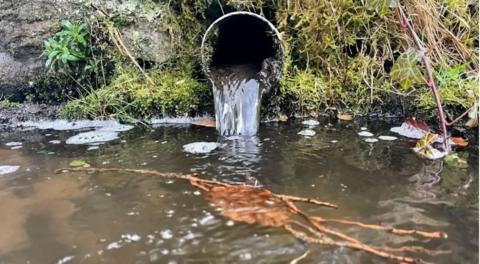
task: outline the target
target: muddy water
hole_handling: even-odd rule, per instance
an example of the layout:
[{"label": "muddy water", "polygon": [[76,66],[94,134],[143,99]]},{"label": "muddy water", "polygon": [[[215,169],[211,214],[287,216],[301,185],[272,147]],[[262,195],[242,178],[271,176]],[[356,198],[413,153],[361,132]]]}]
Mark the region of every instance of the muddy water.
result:
[{"label": "muddy water", "polygon": [[[261,124],[257,136],[247,138],[235,137],[227,138],[219,137],[214,130],[185,125],[163,126],[150,130],[137,129],[121,133],[120,138],[93,150],[87,150],[88,146],[65,145],[65,140],[77,132],[43,130],[0,132],[0,165],[20,165],[19,171],[0,176],[0,263],[287,263],[310,249],[310,253],[301,263],[384,263],[384,260],[350,249],[313,246],[297,241],[282,230],[235,223],[223,218],[190,186],[182,182],[126,173],[70,174],[53,174],[56,169],[67,166],[74,159],[84,159],[94,167],[150,168],[164,171],[185,172],[196,171],[202,173],[202,177],[234,182],[256,182],[276,192],[317,198],[338,203],[341,209],[335,210],[305,206],[306,211],[326,217],[352,219],[401,227],[443,231],[449,234],[448,240],[415,242],[410,236],[400,237],[348,227],[340,228],[345,232],[372,244],[393,246],[422,245],[430,249],[450,250],[451,254],[424,258],[435,263],[478,263],[478,153],[461,152],[470,161],[469,168],[456,168],[438,161],[426,161],[417,157],[410,149],[412,142],[403,138],[390,142],[367,143],[357,134],[363,125],[376,135],[389,135],[389,126],[381,123],[363,124],[322,124],[312,129],[318,133],[310,139],[296,134],[304,127],[299,123],[282,124]],[[182,152],[182,145],[198,141],[222,142],[222,147],[208,154],[195,155]],[[21,140],[23,148],[13,150],[4,143]],[[51,140],[60,140],[61,144],[51,144]]]}]

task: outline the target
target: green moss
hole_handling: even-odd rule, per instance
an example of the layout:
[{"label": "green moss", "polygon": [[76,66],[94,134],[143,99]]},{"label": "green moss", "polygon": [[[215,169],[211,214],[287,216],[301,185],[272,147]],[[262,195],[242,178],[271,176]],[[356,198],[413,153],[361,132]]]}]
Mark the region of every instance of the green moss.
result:
[{"label": "green moss", "polygon": [[129,121],[139,118],[148,118],[156,116],[171,116],[169,115],[181,116],[193,114],[208,107],[211,101],[210,91],[205,84],[193,79],[188,72],[174,71],[154,71],[148,75],[153,83],[148,82],[140,73],[128,67],[120,70],[110,84],[101,88],[90,92],[82,98],[68,102],[60,111],[60,115],[65,118],[112,118],[121,119]]}]

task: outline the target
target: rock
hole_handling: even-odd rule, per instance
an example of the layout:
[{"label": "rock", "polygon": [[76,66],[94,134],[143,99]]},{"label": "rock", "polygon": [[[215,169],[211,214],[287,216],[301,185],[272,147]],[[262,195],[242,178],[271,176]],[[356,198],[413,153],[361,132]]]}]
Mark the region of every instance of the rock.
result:
[{"label": "rock", "polygon": [[196,154],[202,154],[209,153],[219,147],[220,144],[215,142],[195,142],[193,143],[187,144],[183,146],[184,151],[189,153]]},{"label": "rock", "polygon": [[[6,124],[15,125],[21,122],[29,120],[35,120],[52,119],[57,118],[59,106],[55,105],[35,104],[26,102],[19,105],[11,107],[0,106],[0,124]],[[2,89],[0,86],[0,93],[2,93]],[[0,84],[2,81],[0,76],[0,78]]]},{"label": "rock", "polygon": [[364,141],[368,143],[375,143],[379,141],[378,139],[374,138],[365,138]]},{"label": "rock", "polygon": [[40,57],[42,50],[44,41],[54,33],[59,26],[62,19],[80,17],[82,12],[81,4],[73,0],[66,1],[56,0],[49,1],[39,0],[24,0],[10,1],[0,1],[0,44],[0,93],[4,95],[11,95],[19,89],[28,87],[41,75],[45,72],[44,62],[45,58]]},{"label": "rock", "polygon": [[[74,21],[85,21],[96,12],[89,5],[90,1],[84,0],[8,0],[0,2],[0,94],[7,96],[14,94],[22,90],[36,85],[36,81],[42,78],[46,72],[45,65],[46,58],[42,57],[43,42],[59,30],[61,21],[67,19]],[[173,52],[170,46],[171,41],[167,32],[161,29],[164,21],[162,18],[166,5],[162,3],[147,1],[91,0],[92,4],[104,10],[110,14],[116,14],[116,18],[122,20],[120,30],[124,42],[134,56],[139,59],[156,63],[162,63],[171,58]]]}]

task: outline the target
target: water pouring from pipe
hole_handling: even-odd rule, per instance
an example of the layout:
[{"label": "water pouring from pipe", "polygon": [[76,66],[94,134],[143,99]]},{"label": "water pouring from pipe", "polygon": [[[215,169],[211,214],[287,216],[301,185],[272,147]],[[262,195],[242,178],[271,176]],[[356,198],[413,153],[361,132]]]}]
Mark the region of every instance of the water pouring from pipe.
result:
[{"label": "water pouring from pipe", "polygon": [[236,135],[250,136],[256,134],[259,124],[262,95],[269,92],[278,82],[280,78],[283,50],[278,30],[265,18],[256,14],[248,12],[233,12],[218,18],[207,30],[202,41],[202,60],[204,72],[211,81],[213,90],[216,122],[216,127],[220,134],[225,136]]}]

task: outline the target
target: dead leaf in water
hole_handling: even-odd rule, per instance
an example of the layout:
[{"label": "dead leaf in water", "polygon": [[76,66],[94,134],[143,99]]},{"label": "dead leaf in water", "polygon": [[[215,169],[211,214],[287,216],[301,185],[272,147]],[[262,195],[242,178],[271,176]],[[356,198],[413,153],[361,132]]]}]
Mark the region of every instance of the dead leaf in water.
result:
[{"label": "dead leaf in water", "polygon": [[281,114],[278,115],[278,120],[281,122],[286,122],[288,120],[288,116]]},{"label": "dead leaf in water", "polygon": [[193,125],[208,127],[216,127],[216,121],[212,119],[202,119],[200,120],[199,120],[192,122],[192,126]]},{"label": "dead leaf in water", "polygon": [[352,115],[344,113],[342,114],[340,114],[336,117],[340,120],[345,121],[349,121],[353,120],[353,119]]},{"label": "dead leaf in water", "polygon": [[451,140],[453,143],[454,144],[461,147],[465,147],[468,146],[468,140],[467,142],[464,138],[460,137],[451,137]]},{"label": "dead leaf in water", "polygon": [[293,213],[287,203],[281,199],[273,195],[269,190],[262,188],[257,188],[246,185],[234,185],[230,186],[213,187],[209,191],[204,191],[204,196],[206,200],[212,203],[215,207],[219,209],[222,215],[232,220],[252,224],[258,224],[264,226],[270,226],[277,227],[285,225],[290,219]]},{"label": "dead leaf in water", "polygon": [[408,119],[404,122],[410,126],[417,128],[426,132],[429,132],[430,130],[427,124],[423,121],[419,120],[414,117],[409,117],[411,118],[406,118]]}]

